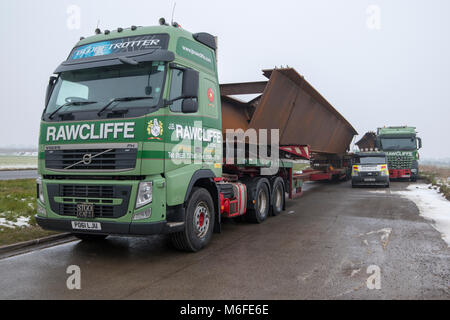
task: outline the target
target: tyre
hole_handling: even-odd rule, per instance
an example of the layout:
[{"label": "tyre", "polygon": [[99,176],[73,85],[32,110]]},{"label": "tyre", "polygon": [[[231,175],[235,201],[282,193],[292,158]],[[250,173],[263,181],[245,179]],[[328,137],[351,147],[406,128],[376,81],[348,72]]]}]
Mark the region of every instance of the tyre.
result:
[{"label": "tyre", "polygon": [[106,239],[107,235],[88,234],[72,234],[76,237],[81,240],[86,241],[100,241]]},{"label": "tyre", "polygon": [[272,191],[272,199],[271,204],[272,202],[271,211],[273,216],[277,216],[278,215],[283,211],[285,202],[285,196],[284,183],[282,178],[278,177],[274,180]]},{"label": "tyre", "polygon": [[171,234],[171,239],[174,246],[176,248],[183,251],[196,252],[202,249],[210,242],[214,226],[215,215],[213,201],[209,192],[205,189],[196,187],[192,191],[186,206],[185,222],[183,231]]},{"label": "tyre", "polygon": [[258,179],[258,180],[251,182],[247,189],[251,194],[248,201],[255,201],[251,205],[247,211],[244,216],[246,221],[254,223],[261,223],[267,219],[269,212],[269,200],[270,195],[269,190],[267,185],[268,179]]}]

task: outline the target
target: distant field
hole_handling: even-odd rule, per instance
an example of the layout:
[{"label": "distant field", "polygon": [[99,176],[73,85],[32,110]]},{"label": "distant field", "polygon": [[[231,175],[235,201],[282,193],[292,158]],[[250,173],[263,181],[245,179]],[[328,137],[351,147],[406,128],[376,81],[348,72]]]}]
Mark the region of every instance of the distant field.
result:
[{"label": "distant field", "polygon": [[0,170],[24,169],[32,169],[37,168],[37,157],[33,156],[22,156],[4,155],[0,155]]}]

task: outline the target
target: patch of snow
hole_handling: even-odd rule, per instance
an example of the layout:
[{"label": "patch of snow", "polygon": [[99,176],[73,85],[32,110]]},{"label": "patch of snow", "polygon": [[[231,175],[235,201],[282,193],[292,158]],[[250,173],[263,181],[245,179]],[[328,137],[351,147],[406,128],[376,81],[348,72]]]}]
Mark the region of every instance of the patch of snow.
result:
[{"label": "patch of snow", "polygon": [[407,187],[407,191],[396,191],[392,192],[413,201],[417,206],[420,212],[420,215],[427,219],[432,221],[432,226],[441,233],[442,238],[450,248],[450,201],[446,200],[444,196],[433,189],[429,189],[430,185],[422,184],[411,184]]},{"label": "patch of snow", "polygon": [[29,224],[30,217],[25,217],[21,216],[17,218],[17,221],[12,221],[8,220],[5,218],[0,218],[0,226],[6,227],[8,228],[23,227],[27,227],[31,226]]}]

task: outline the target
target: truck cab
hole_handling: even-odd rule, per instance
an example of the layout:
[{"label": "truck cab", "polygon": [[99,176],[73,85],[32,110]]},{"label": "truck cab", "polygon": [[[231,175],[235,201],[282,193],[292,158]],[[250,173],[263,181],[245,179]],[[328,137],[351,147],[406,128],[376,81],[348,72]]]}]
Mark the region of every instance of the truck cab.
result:
[{"label": "truck cab", "polygon": [[[222,174],[221,106],[215,53],[216,39],[208,33],[189,33],[176,25],[170,26],[162,21],[159,26],[122,28],[102,33],[80,40],[50,78],[40,127],[38,171],[38,203],[37,224],[46,229],[71,232],[82,239],[101,239],[111,234],[126,235],[145,235],[165,233],[179,234],[174,241],[182,249],[196,251],[206,245],[219,220],[219,191],[213,180]],[[192,211],[188,228],[191,238],[186,235],[185,215],[187,210]],[[191,209],[187,207],[193,195],[196,200]]]},{"label": "truck cab", "polygon": [[416,127],[400,126],[391,126],[377,129],[376,147],[386,153],[388,161],[390,177],[392,179],[404,178],[416,181],[419,174],[419,167],[418,162],[419,158],[419,154],[418,150],[422,147],[422,142],[421,138],[417,137]]},{"label": "truck cab", "polygon": [[352,163],[352,188],[360,185],[379,185],[389,187],[390,184],[387,158],[385,153],[373,151],[369,152],[358,152],[354,155]]}]

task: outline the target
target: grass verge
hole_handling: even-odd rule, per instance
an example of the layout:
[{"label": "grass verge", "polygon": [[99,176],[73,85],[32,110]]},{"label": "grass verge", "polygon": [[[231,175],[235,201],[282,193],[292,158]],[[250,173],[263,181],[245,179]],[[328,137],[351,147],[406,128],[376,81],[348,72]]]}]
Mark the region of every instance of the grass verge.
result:
[{"label": "grass verge", "polygon": [[439,192],[443,194],[446,199],[450,201],[450,167],[441,167],[425,165],[426,166],[420,166],[420,176],[428,183],[438,188]]},{"label": "grass verge", "polygon": [[34,217],[36,210],[36,183],[34,179],[22,179],[20,180],[14,180],[0,181],[0,246],[44,237],[49,235],[56,234],[56,232],[48,231],[41,229],[37,224]]}]

